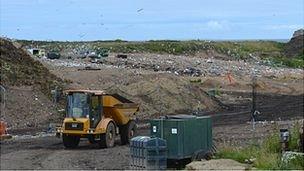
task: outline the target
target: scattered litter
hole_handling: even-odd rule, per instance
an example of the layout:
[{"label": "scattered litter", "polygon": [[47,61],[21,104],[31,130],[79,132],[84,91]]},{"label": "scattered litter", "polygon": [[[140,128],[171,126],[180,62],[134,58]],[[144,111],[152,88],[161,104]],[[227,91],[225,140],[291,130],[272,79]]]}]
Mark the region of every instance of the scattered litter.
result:
[{"label": "scattered litter", "polygon": [[51,133],[39,132],[41,133],[37,133],[34,135],[13,135],[12,138],[14,140],[31,139],[35,138],[50,137],[55,137],[55,133]]},{"label": "scattered litter", "polygon": [[287,163],[292,160],[298,157],[303,159],[302,160],[304,159],[304,153],[297,152],[287,151],[283,153],[281,160],[285,163]]},{"label": "scattered litter", "polygon": [[205,62],[209,63],[213,63],[212,59],[207,59],[207,61]]},{"label": "scattered litter", "polygon": [[77,70],[102,70],[99,68],[94,68],[90,66],[86,66],[85,68],[79,69]]}]

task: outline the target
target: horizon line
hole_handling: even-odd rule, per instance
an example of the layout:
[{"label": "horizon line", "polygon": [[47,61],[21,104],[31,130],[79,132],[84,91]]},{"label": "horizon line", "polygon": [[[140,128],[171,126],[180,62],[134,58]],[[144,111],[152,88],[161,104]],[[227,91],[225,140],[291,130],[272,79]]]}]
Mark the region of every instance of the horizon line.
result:
[{"label": "horizon line", "polygon": [[44,42],[143,42],[162,41],[170,41],[174,42],[189,41],[269,41],[286,42],[290,40],[292,38],[281,38],[273,39],[265,38],[247,39],[244,38],[240,39],[199,39],[201,38],[195,39],[158,39],[140,40],[135,40],[117,39],[105,39],[87,40],[64,40],[42,39],[25,39],[11,38],[6,36],[2,36],[2,34],[0,37],[6,39],[8,39],[18,41],[34,41],[39,42],[37,41]]}]

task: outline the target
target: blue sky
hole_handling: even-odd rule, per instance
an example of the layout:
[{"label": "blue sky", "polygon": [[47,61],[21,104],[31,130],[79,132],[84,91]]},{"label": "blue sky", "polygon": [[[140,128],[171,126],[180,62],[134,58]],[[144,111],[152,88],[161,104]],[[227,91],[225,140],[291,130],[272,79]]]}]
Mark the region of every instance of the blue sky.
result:
[{"label": "blue sky", "polygon": [[295,30],[304,27],[304,0],[107,0],[0,0],[0,32],[2,36],[19,39],[50,40],[108,40],[113,39],[136,40],[177,39],[181,40],[192,39],[289,39]]}]

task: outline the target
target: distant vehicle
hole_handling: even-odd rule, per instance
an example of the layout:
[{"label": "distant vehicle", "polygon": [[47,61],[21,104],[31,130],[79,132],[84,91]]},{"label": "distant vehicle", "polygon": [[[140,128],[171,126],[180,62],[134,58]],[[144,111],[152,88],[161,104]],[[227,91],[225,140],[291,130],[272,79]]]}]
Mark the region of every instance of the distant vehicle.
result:
[{"label": "distant vehicle", "polygon": [[33,49],[28,49],[29,52],[33,55],[38,57],[42,57],[45,56],[45,50],[44,49],[32,48]]},{"label": "distant vehicle", "polygon": [[125,59],[127,58],[127,55],[125,54],[117,54],[117,56],[115,57]]},{"label": "distant vehicle", "polygon": [[61,127],[57,127],[57,137],[62,137],[64,146],[67,148],[73,148],[77,147],[81,138],[87,138],[90,143],[97,143],[101,147],[107,147],[109,148],[114,146],[115,138],[116,134],[120,134],[121,142],[123,144],[129,143],[131,138],[135,136],[136,132],[135,113],[139,110],[139,105],[117,94],[107,94],[102,91],[94,90],[68,90],[64,93],[67,95],[66,116]]},{"label": "distant vehicle", "polygon": [[47,54],[47,58],[52,59],[59,59],[60,58],[60,54],[57,52],[48,52]]},{"label": "distant vehicle", "polygon": [[39,53],[39,49],[34,49],[36,48],[28,50],[34,55],[38,55]]}]

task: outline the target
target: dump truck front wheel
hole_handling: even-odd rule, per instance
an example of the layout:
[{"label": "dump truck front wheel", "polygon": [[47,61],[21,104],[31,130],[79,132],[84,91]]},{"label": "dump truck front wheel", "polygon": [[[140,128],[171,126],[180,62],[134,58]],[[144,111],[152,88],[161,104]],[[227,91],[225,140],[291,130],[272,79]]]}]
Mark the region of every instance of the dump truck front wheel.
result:
[{"label": "dump truck front wheel", "polygon": [[63,139],[63,143],[66,148],[76,148],[78,146],[80,139],[80,137],[76,136],[69,135],[63,134],[62,139]]},{"label": "dump truck front wheel", "polygon": [[107,126],[106,133],[102,134],[101,134],[99,143],[100,147],[105,148],[110,148],[114,147],[115,143],[115,139],[116,131],[115,126],[113,122],[109,122],[109,124]]},{"label": "dump truck front wheel", "polygon": [[124,145],[129,143],[132,138],[136,136],[137,130],[136,124],[135,121],[132,120],[128,122],[129,123],[125,125],[120,128],[121,144],[123,144]]}]

